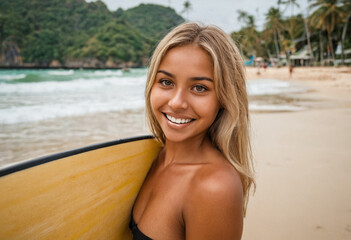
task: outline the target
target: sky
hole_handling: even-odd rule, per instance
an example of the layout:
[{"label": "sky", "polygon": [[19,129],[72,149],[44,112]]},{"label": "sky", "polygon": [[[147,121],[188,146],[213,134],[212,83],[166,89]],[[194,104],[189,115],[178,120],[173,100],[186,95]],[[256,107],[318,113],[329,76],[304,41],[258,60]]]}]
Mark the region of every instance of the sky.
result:
[{"label": "sky", "polygon": [[[243,24],[238,22],[237,17],[237,10],[242,10],[247,12],[255,17],[257,26],[259,30],[263,29],[265,19],[265,15],[270,7],[278,7],[277,0],[190,0],[192,8],[189,12],[189,20],[192,21],[201,22],[205,24],[213,24],[218,26],[228,33],[239,30]],[[169,6],[175,9],[177,13],[188,19],[187,14],[182,13],[185,0],[102,0],[112,12],[119,8],[126,9],[137,6],[142,3],[151,3],[165,6]],[[307,14],[308,0],[296,0],[300,6],[299,8],[294,7],[294,14],[298,13]],[[283,15],[290,16],[290,9],[287,9]],[[280,10],[284,10],[283,5]],[[86,0],[90,2],[95,0]]]}]

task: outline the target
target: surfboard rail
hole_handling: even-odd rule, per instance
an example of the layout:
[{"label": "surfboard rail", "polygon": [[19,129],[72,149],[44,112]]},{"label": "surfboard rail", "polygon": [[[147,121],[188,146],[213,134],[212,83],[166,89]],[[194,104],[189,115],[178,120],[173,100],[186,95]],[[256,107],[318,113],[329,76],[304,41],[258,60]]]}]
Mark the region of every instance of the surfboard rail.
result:
[{"label": "surfboard rail", "polygon": [[150,135],[144,135],[140,136],[115,140],[110,141],[101,143],[94,144],[70,150],[65,151],[44,156],[13,164],[0,168],[0,177],[16,172],[33,167],[53,161],[78,154],[94,150],[107,147],[125,143],[142,140],[147,139],[154,139],[154,136]]},{"label": "surfboard rail", "polygon": [[19,163],[0,169],[0,239],[130,239],[131,235],[128,226],[131,208],[144,179],[153,161],[157,156],[160,146],[152,136],[147,135],[96,144]]}]

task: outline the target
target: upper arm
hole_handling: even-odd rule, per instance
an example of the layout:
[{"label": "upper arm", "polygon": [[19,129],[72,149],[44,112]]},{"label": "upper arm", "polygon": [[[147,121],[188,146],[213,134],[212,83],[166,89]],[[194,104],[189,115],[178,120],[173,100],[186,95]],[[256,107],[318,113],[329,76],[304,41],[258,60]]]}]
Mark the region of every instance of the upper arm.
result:
[{"label": "upper arm", "polygon": [[243,199],[242,188],[240,180],[232,176],[221,176],[208,179],[194,186],[183,211],[185,226],[185,234],[187,240],[200,239],[204,240],[209,239],[213,240],[218,239],[224,240],[229,239],[240,239],[242,234],[243,222]]}]

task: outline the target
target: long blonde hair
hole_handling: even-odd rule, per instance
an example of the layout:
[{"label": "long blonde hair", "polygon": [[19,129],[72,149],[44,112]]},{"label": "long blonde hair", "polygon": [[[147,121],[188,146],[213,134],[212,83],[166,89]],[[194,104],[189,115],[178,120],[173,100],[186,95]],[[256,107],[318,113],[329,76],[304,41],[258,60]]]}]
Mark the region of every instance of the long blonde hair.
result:
[{"label": "long blonde hair", "polygon": [[146,102],[146,113],[150,127],[157,140],[163,144],[165,143],[165,136],[152,110],[150,100],[151,90],[153,86],[158,68],[163,58],[170,49],[179,46],[195,44],[201,47],[211,56],[214,70],[214,78],[215,88],[218,100],[222,108],[221,113],[209,129],[209,135],[214,146],[218,148],[226,158],[235,168],[239,172],[241,179],[244,197],[243,211],[245,215],[249,196],[250,188],[255,185],[249,131],[249,118],[248,99],[245,80],[246,78],[243,61],[237,48],[230,37],[218,27],[214,26],[201,26],[195,23],[185,23],[178,26],[168,33],[160,42],[154,51],[150,63],[145,92]]}]

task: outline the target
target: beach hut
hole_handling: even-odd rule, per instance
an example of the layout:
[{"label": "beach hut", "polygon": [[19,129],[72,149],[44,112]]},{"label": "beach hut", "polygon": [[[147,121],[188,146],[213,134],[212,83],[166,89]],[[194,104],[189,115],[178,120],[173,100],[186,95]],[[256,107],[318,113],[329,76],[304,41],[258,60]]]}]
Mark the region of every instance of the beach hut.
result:
[{"label": "beach hut", "polygon": [[291,64],[294,66],[308,66],[312,65],[313,57],[311,56],[307,46],[306,44],[303,48],[296,52],[292,55],[290,57]]}]

